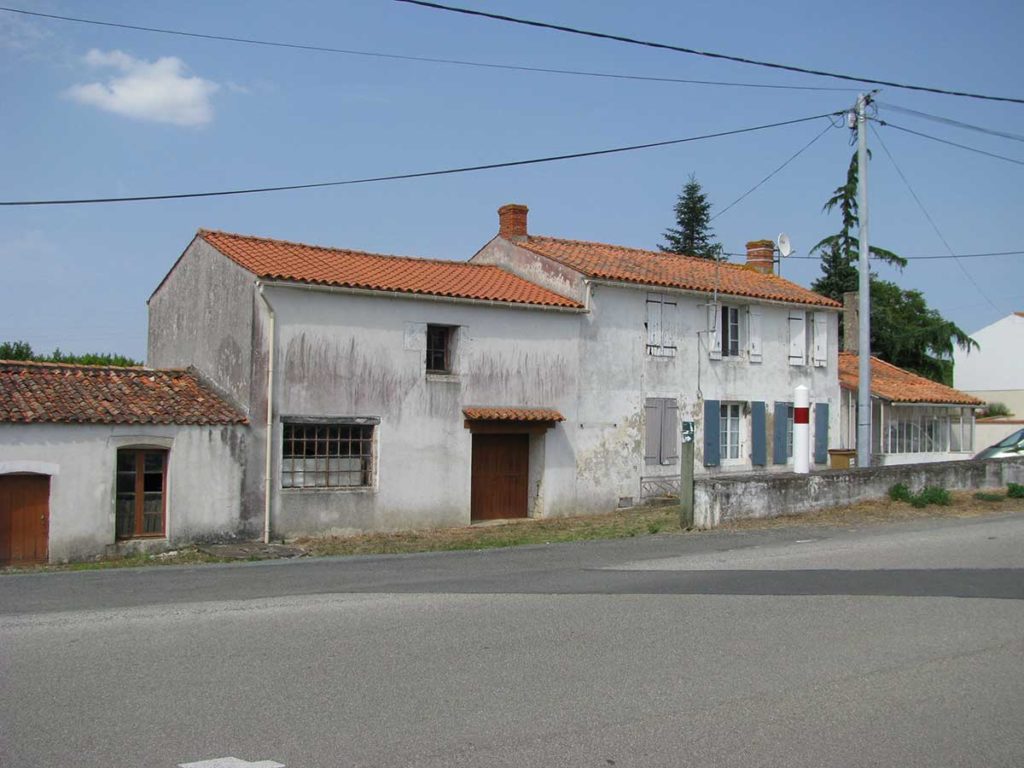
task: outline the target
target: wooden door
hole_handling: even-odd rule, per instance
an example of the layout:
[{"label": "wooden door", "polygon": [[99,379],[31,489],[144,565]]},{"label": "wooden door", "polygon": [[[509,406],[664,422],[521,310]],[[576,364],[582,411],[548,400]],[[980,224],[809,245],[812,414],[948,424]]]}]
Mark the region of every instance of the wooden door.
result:
[{"label": "wooden door", "polygon": [[48,562],[49,496],[50,476],[34,475],[2,475],[0,479],[0,566],[44,563]]},{"label": "wooden door", "polygon": [[472,521],[517,518],[527,518],[529,454],[529,434],[474,434],[472,447],[471,512]]}]

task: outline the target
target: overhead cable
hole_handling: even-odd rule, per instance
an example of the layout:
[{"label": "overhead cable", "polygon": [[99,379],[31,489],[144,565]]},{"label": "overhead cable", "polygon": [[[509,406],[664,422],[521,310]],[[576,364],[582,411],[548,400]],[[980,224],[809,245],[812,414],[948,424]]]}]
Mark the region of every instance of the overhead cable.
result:
[{"label": "overhead cable", "polygon": [[925,217],[947,250],[964,274],[977,290],[981,297],[985,299],[994,310],[1001,311],[980,286],[973,275],[961,262],[953,249],[926,208],[886,145],[878,131],[871,125],[872,131],[898,174]]},{"label": "overhead cable", "polygon": [[53,14],[8,7],[0,7],[0,11],[54,20],[160,34],[196,38],[206,40],[352,56],[503,70],[623,80],[768,89],[815,91],[855,91],[855,88],[772,84],[635,75],[482,62],[469,60],[429,57],[340,48],[327,46],[232,36],[115,22]]},{"label": "overhead cable", "polygon": [[591,31],[567,26],[452,6],[421,0],[395,0],[399,2],[451,12],[594,38],[671,51],[779,70],[788,71],[855,82],[867,83],[903,89],[985,100],[1024,104],[1024,98],[990,95],[874,79],[759,60],[662,43],[637,39],[619,35]]},{"label": "overhead cable", "polygon": [[0,206],[34,206],[114,203],[228,196],[363,184],[447,175],[503,168],[533,165],[565,160],[621,153],[747,133],[823,119],[829,119],[844,112],[834,112],[755,126],[688,137],[613,148],[564,154],[521,160],[445,169],[333,181],[213,191],[114,197],[0,201]]},{"label": "overhead cable", "polygon": [[869,118],[880,125],[937,142],[972,152],[1019,165],[1024,165],[1024,161],[1014,158],[980,149],[941,138],[893,124],[891,122],[875,118]]},{"label": "overhead cable", "polygon": [[873,103],[880,107],[909,115],[915,116],[952,126],[975,131],[993,136],[1004,138],[1024,143],[1024,135],[996,130],[963,122],[950,118],[873,100]]},{"label": "overhead cable", "polygon": [[[1009,256],[1024,255],[1024,250],[1012,250],[1008,251],[959,254],[932,255],[901,257],[909,261],[928,260],[959,259]],[[797,259],[820,260],[819,256],[798,256],[794,255],[786,258],[791,259]],[[726,254],[729,255],[742,256],[746,254]],[[871,258],[880,258],[872,256]]]},{"label": "overhead cable", "polygon": [[736,205],[768,181],[787,166],[815,143],[831,129],[837,126],[833,123],[832,122],[800,149],[779,166],[749,189],[734,200],[713,216],[708,221],[713,221]]}]

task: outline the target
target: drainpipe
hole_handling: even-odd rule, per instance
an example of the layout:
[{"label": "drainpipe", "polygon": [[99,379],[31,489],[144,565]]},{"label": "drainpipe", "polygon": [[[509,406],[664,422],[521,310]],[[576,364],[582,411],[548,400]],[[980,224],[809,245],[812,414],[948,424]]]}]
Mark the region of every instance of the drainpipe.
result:
[{"label": "drainpipe", "polygon": [[265,491],[263,541],[266,545],[270,543],[271,499],[272,483],[273,415],[275,339],[275,312],[264,291],[264,284],[258,280],[259,294],[269,313],[269,346],[267,380],[267,392],[265,462]]}]

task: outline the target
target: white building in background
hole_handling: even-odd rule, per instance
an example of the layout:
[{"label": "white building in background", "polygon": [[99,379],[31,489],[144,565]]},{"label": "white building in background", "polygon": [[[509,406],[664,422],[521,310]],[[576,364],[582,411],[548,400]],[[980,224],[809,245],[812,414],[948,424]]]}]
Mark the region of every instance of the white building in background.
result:
[{"label": "white building in background", "polygon": [[968,353],[957,348],[954,353],[954,387],[979,398],[987,403],[998,402],[1005,404],[1016,417],[1024,418],[1024,312],[1015,312],[970,335],[981,347]]},{"label": "white building in background", "polygon": [[251,422],[240,513],[243,528],[257,534],[268,517],[273,535],[464,525],[477,519],[551,516],[609,511],[678,486],[682,421],[694,424],[698,472],[786,469],[792,460],[792,392],[799,383],[812,390],[811,461],[824,467],[831,435],[839,434],[838,304],[773,274],[771,241],[749,242],[747,265],[735,265],[611,245],[530,235],[525,206],[509,205],[499,211],[499,233],[467,263],[393,257],[201,230],[150,298],[149,363],[162,366],[194,365],[237,403]]}]

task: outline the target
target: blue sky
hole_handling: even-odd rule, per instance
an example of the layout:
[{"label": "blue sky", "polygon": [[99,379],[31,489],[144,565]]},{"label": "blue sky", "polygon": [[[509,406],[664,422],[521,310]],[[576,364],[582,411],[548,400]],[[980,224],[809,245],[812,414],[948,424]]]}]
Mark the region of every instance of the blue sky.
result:
[{"label": "blue sky", "polygon": [[[383,0],[337,2],[20,2],[18,8],[125,23],[417,56],[668,77],[853,88],[848,91],[792,91],[625,81],[481,69],[249,46],[0,14],[0,200],[138,195],[343,179],[503,161],[683,137],[840,110],[854,103],[857,85],[453,15]],[[0,209],[0,340],[24,339],[40,351],[109,351],[145,357],[146,299],[200,226],[371,251],[463,260],[497,232],[496,207],[507,202],[526,203],[533,233],[654,248],[672,222],[672,206],[689,173],[695,173],[718,211],[759,181],[825,127],[823,122],[626,154],[439,178],[242,197],[110,205]],[[1019,37],[1024,24],[1021,2],[581,2],[465,2],[468,7],[761,59],[905,82],[1023,97]],[[1024,248],[1024,168],[880,128],[884,140],[953,249],[961,254]],[[746,241],[788,232],[800,255],[839,225],[820,206],[842,179],[851,150],[847,130],[830,131],[781,173],[713,223],[726,251],[741,252]],[[962,260],[981,290],[953,260],[913,262],[903,273],[879,270],[904,286],[923,289],[930,304],[970,332],[1024,306],[1024,256]],[[872,242],[908,256],[947,253],[873,136],[874,154],[869,177]],[[1024,133],[1024,106],[885,89],[878,100],[1013,133]],[[879,109],[880,118],[997,153],[1024,159],[1022,144]],[[806,285],[818,274],[817,261],[789,259],[782,274]]]}]

